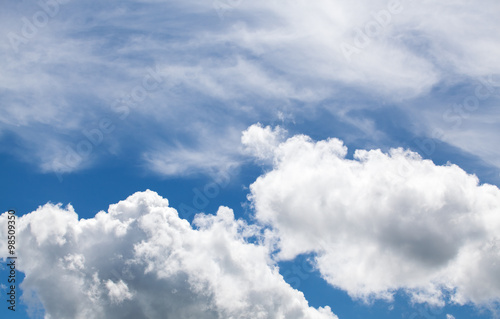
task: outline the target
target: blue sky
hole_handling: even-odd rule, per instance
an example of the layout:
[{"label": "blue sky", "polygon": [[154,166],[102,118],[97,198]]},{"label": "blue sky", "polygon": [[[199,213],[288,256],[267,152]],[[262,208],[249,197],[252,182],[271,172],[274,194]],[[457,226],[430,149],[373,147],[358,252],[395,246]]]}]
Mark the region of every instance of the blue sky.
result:
[{"label": "blue sky", "polygon": [[[0,149],[1,203],[3,211],[15,209],[18,215],[19,290],[16,314],[1,306],[1,317],[17,318],[119,318],[128,317],[281,318],[491,318],[497,315],[500,298],[500,278],[495,266],[500,260],[498,241],[500,193],[499,128],[500,76],[498,26],[499,4],[494,0],[425,2],[401,1],[250,1],[168,1],[140,0],[115,2],[46,0],[6,2],[0,16]],[[3,258],[0,283],[6,285],[7,271]],[[6,258],[6,241],[2,239],[0,257]],[[6,214],[0,221],[6,228]],[[6,286],[0,286],[5,300]]]}]

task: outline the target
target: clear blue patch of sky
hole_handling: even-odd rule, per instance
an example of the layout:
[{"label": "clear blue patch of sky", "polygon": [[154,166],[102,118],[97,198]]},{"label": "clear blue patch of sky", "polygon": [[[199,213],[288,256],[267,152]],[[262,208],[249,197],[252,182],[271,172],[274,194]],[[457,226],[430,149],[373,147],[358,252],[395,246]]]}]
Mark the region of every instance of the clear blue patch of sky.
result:
[{"label": "clear blue patch of sky", "polygon": [[[95,168],[62,175],[62,182],[55,173],[42,174],[35,170],[31,165],[17,161],[14,157],[3,154],[0,158],[1,173],[3,182],[0,187],[3,209],[14,209],[21,215],[35,210],[38,206],[49,202],[66,204],[71,203],[81,218],[89,218],[94,216],[98,211],[103,210],[107,211],[109,205],[125,199],[135,192],[150,189],[169,199],[170,206],[177,208],[183,204],[190,207],[199,212],[215,213],[219,205],[224,205],[235,209],[235,213],[242,212],[241,203],[246,201],[246,191],[244,187],[254,178],[253,174],[238,174],[238,172],[229,173],[219,178],[212,178],[204,176],[198,176],[174,178],[164,178],[144,174],[132,163],[125,163],[121,161],[107,161]],[[180,216],[190,220],[193,216]]]}]

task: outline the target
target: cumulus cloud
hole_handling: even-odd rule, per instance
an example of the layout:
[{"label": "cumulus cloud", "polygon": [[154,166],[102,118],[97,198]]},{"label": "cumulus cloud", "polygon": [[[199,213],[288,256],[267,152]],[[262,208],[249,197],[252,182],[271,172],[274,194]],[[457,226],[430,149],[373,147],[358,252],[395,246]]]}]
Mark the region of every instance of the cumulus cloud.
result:
[{"label": "cumulus cloud", "polygon": [[500,224],[500,191],[496,186],[480,184],[476,176],[468,174],[456,165],[435,165],[432,161],[422,159],[418,154],[402,149],[392,149],[387,153],[377,150],[356,150],[352,159],[346,158],[347,150],[342,141],[334,138],[315,142],[305,135],[296,135],[276,147],[268,156],[274,156],[274,169],[259,178],[251,185],[250,198],[254,206],[257,221],[272,228],[276,239],[277,259],[290,260],[303,253],[316,253],[316,265],[325,280],[332,285],[348,292],[351,296],[368,300],[375,298],[391,299],[396,290],[403,289],[409,293],[415,302],[426,302],[442,305],[448,293],[452,302],[486,304],[500,301],[500,277],[496,266],[500,261],[499,234]]},{"label": "cumulus cloud", "polygon": [[[18,269],[26,274],[22,287],[25,299],[36,294],[44,306],[47,318],[267,318],[337,318],[328,307],[316,309],[309,306],[302,293],[290,287],[280,275],[277,266],[270,260],[266,246],[249,243],[247,238],[259,235],[259,229],[234,218],[233,210],[221,206],[216,215],[197,215],[194,222],[195,229],[185,220],[178,217],[176,210],[168,206],[168,200],[151,191],[135,193],[125,200],[110,206],[108,212],[101,211],[93,218],[81,220],[71,206],[46,204],[35,211],[18,219]],[[0,235],[4,238],[7,219],[1,216]],[[7,251],[3,240],[0,249]]]},{"label": "cumulus cloud", "polygon": [[241,141],[244,146],[246,152],[262,160],[273,158],[273,150],[283,141],[286,131],[277,125],[274,129],[269,126],[264,127],[259,123],[251,126],[242,133]]}]

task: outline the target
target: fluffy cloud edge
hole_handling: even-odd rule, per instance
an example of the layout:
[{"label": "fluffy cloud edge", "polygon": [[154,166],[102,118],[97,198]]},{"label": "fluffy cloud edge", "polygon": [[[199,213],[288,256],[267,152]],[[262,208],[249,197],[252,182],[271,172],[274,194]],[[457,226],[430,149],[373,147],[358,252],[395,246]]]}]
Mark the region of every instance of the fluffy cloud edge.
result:
[{"label": "fluffy cloud edge", "polygon": [[[233,211],[226,207],[220,207],[216,215],[197,214],[193,222],[194,229],[186,220],[179,218],[177,211],[169,206],[168,201],[151,190],[134,193],[126,199],[110,206],[108,212],[101,211],[93,218],[81,219],[70,205],[64,208],[60,205],[47,204],[18,219],[18,267],[26,276],[21,286],[27,298],[35,292],[45,308],[47,318],[161,318],[166,313],[177,318],[190,318],[194,316],[208,318],[337,318],[328,307],[311,308],[301,292],[292,288],[279,273],[279,269],[269,257],[267,248],[261,244],[248,242],[247,238],[259,235],[260,229],[241,220],[235,220]],[[1,237],[5,237],[6,219],[5,214],[0,217]],[[0,249],[6,251],[5,243],[1,242]]]},{"label": "fluffy cloud edge", "polygon": [[[497,209],[500,205],[500,191],[495,185],[481,184],[475,175],[470,175],[456,165],[439,166],[411,151],[400,148],[384,153],[379,150],[356,150],[352,159],[346,158],[348,148],[338,139],[315,141],[304,135],[296,135],[278,145],[266,155],[274,159],[273,168],[255,181],[250,187],[249,199],[254,207],[257,221],[273,230],[278,259],[291,260],[302,253],[315,253],[317,267],[325,280],[335,287],[346,291],[353,297],[367,301],[375,299],[391,299],[396,291],[405,290],[417,304],[424,302],[442,306],[446,301],[462,305],[468,303],[483,305],[498,304],[500,297],[500,278],[494,270],[494,265],[500,262],[499,236],[500,218]],[[261,135],[269,135],[270,128],[252,125],[251,130],[262,130]]]}]

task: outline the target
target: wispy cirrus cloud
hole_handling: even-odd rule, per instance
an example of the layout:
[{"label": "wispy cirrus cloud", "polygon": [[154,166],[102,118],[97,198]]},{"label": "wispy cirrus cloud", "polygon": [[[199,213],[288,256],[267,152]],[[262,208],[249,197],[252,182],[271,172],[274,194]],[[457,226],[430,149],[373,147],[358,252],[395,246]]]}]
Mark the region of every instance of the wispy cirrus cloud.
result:
[{"label": "wispy cirrus cloud", "polygon": [[[1,14],[5,41],[1,43],[2,73],[0,80],[2,116],[0,131],[1,136],[17,136],[22,145],[16,152],[45,171],[60,170],[53,162],[58,162],[68,146],[75,148],[84,137],[81,131],[92,129],[103,117],[120,116],[112,107],[142,81],[148,69],[156,67],[164,80],[161,88],[130,109],[130,116],[84,164],[64,170],[69,172],[93,165],[106,156],[117,156],[126,147],[134,144],[136,162],[150,157],[159,158],[173,150],[179,141],[186,143],[191,139],[190,123],[203,123],[204,132],[211,132],[222,126],[228,131],[240,131],[253,122],[278,120],[284,109],[289,117],[297,116],[305,108],[320,109],[331,103],[345,119],[345,109],[374,107],[374,101],[384,100],[406,111],[414,101],[431,101],[431,105],[419,105],[410,107],[434,109],[433,117],[443,114],[448,106],[442,103],[457,83],[471,83],[477,78],[500,73],[492,58],[500,45],[492,30],[497,23],[498,4],[494,1],[466,2],[444,2],[382,1],[361,1],[355,5],[347,1],[291,2],[285,6],[275,2],[241,1],[221,20],[212,3],[197,1],[167,3],[159,1],[126,1],[119,4],[88,2],[84,5],[76,2],[44,1],[52,8],[59,2],[57,15],[35,3],[9,4]],[[23,30],[39,11],[51,18],[31,37],[15,47],[8,35],[16,34],[22,37]],[[429,120],[424,116],[416,116],[415,120],[428,136]],[[342,44],[357,45],[356,53],[347,59]],[[212,145],[225,137],[219,134],[205,135]],[[478,152],[473,143],[464,142],[460,145],[465,151]],[[194,142],[184,146],[200,153],[207,152]],[[366,96],[362,104],[352,105],[352,96]],[[184,168],[179,171],[168,168],[164,174],[183,174]],[[227,157],[228,162],[238,162],[240,153]],[[196,171],[199,161],[188,161],[194,166],[188,170]],[[473,118],[470,125],[482,126],[482,122]],[[497,134],[484,126],[485,134]],[[491,163],[492,155],[481,152]],[[236,134],[220,145],[237,138]],[[225,153],[223,148],[210,151]],[[368,44],[359,45],[363,37]],[[487,116],[481,109],[477,114]]]}]

